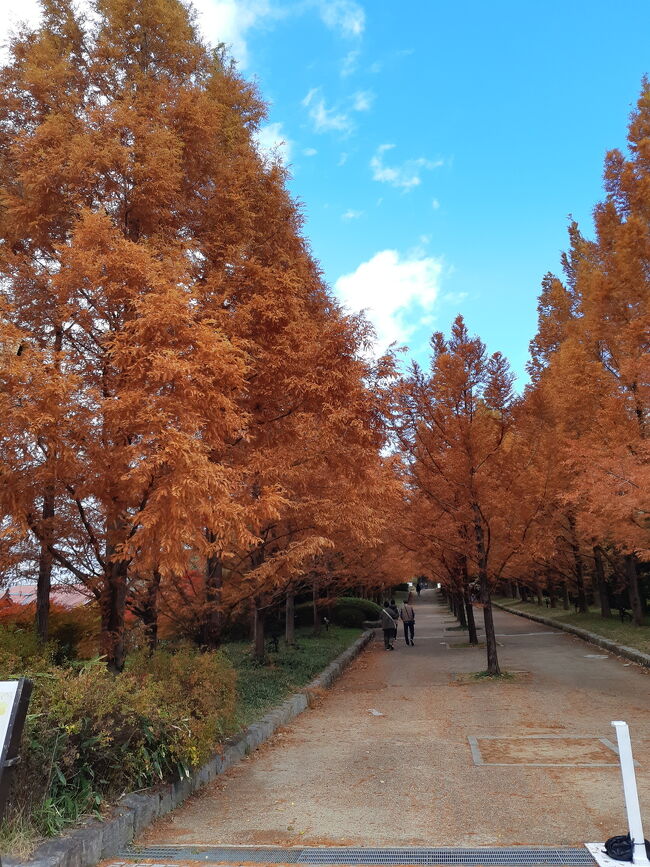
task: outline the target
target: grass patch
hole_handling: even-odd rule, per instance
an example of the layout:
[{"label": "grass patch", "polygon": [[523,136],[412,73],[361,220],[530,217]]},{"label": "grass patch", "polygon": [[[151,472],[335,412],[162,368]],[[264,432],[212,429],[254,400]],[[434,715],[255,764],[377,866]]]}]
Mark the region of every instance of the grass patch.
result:
[{"label": "grass patch", "polygon": [[451,685],[467,685],[489,683],[516,683],[529,682],[531,678],[530,672],[526,671],[503,671],[498,675],[490,675],[486,670],[478,672],[460,673],[455,674],[451,681]]},{"label": "grass patch", "polygon": [[492,675],[486,670],[474,673],[469,676],[476,681],[512,681],[516,679],[516,674],[507,671],[503,671],[497,675]]},{"label": "grass patch", "polygon": [[237,699],[236,720],[238,728],[247,726],[296,690],[304,686],[359,637],[359,629],[332,627],[317,637],[313,635],[311,626],[296,631],[296,647],[288,647],[280,640],[278,653],[270,652],[268,664],[260,665],[252,659],[250,643],[246,642],[229,643],[222,648],[237,671]]},{"label": "grass patch", "polygon": [[637,627],[629,622],[622,623],[618,617],[604,618],[600,615],[600,610],[592,607],[588,613],[583,614],[575,613],[572,609],[566,610],[559,608],[552,609],[535,603],[525,603],[505,597],[499,597],[494,600],[501,604],[518,611],[535,614],[556,621],[561,624],[570,624],[594,633],[623,645],[635,648],[646,653],[650,653],[650,626]]}]

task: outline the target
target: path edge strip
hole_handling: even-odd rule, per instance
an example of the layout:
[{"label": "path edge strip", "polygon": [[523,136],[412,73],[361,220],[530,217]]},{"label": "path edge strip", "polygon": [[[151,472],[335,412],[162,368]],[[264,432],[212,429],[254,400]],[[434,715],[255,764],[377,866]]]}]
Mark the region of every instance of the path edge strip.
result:
[{"label": "path edge strip", "polygon": [[646,668],[650,669],[650,655],[634,648],[619,644],[614,641],[571,624],[565,624],[553,619],[527,612],[520,611],[497,602],[492,601],[493,606],[507,612],[557,629],[573,635],[589,643],[606,650],[613,654],[627,659]]},{"label": "path edge strip", "polygon": [[118,855],[149,825],[182,804],[187,798],[255,750],[279,728],[285,725],[309,707],[323,690],[331,686],[374,637],[374,630],[367,630],[303,688],[291,695],[267,714],[224,742],[222,750],[201,767],[190,773],[188,777],[170,784],[161,784],[142,792],[125,795],[118,801],[110,818],[106,820],[92,820],[79,829],[41,844],[27,861],[3,856],[3,867],[94,867],[98,862]]}]

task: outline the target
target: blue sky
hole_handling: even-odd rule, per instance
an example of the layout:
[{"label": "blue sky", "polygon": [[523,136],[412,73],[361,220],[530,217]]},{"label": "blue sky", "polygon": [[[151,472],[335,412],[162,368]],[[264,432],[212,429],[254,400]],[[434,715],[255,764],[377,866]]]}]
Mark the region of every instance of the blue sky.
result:
[{"label": "blue sky", "polygon": [[[446,330],[457,312],[463,312],[471,330],[480,334],[491,351],[503,350],[523,382],[528,343],[536,327],[536,300],[543,273],[558,270],[570,213],[591,232],[591,209],[602,194],[602,164],[607,148],[624,147],[627,119],[638,94],[642,75],[650,71],[650,2],[641,0],[523,3],[512,0],[450,2],[326,0],[195,0],[205,38],[229,43],[245,75],[256,78],[262,94],[270,103],[269,118],[259,137],[261,148],[279,143],[292,173],[291,190],[305,208],[305,231],[327,279],[348,306],[366,308],[379,333],[378,350],[392,340],[408,343],[415,358],[424,359],[431,330]],[[1,0],[13,15],[34,16],[35,0]]]}]

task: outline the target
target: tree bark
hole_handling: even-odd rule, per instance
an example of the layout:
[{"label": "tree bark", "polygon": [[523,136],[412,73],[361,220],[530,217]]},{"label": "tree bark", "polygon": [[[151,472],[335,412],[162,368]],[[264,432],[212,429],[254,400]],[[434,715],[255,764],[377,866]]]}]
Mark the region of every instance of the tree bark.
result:
[{"label": "tree bark", "polygon": [[[205,608],[200,629],[200,642],[203,649],[213,650],[218,648],[221,642],[223,619],[220,607],[223,582],[223,565],[221,557],[218,553],[214,553],[206,558],[205,573]],[[212,531],[206,530],[206,540],[213,545],[217,538]]]},{"label": "tree bark", "polygon": [[318,579],[314,578],[312,585],[312,595],[313,617],[313,631],[315,636],[319,636],[321,633],[321,621],[320,612],[318,604]]},{"label": "tree bark", "polygon": [[625,561],[625,572],[628,585],[633,622],[637,626],[643,626],[644,620],[638,582],[638,578],[636,566],[636,557],[632,554],[627,554],[624,559]]},{"label": "tree bark", "polygon": [[550,602],[550,608],[553,609],[557,608],[557,590],[555,582],[552,577],[552,573],[549,569],[548,576],[548,586]]},{"label": "tree bark", "polygon": [[563,583],[563,610],[569,610],[570,606],[569,592],[567,583],[565,580]]},{"label": "tree bark", "polygon": [[42,521],[42,530],[39,555],[36,608],[36,625],[38,638],[42,642],[47,642],[49,635],[49,619],[51,580],[53,557],[51,552],[52,538],[52,528],[51,523],[55,513],[55,495],[52,487],[48,486],[45,491],[41,513]]},{"label": "tree bark", "polygon": [[158,596],[161,580],[161,576],[159,570],[154,570],[151,581],[149,583],[147,589],[139,614],[143,624],[146,642],[150,655],[156,650],[158,642]]},{"label": "tree bark", "polygon": [[285,640],[288,645],[293,646],[295,643],[295,596],[293,592],[287,592],[286,596],[285,617]]},{"label": "tree bark", "polygon": [[102,633],[101,640],[102,652],[105,657],[109,671],[117,674],[123,670],[125,659],[125,649],[124,634],[127,586],[127,561],[118,561],[109,564],[101,597],[101,613]]},{"label": "tree bark", "polygon": [[265,610],[260,608],[255,605],[255,615],[254,619],[255,623],[254,636],[254,659],[260,663],[264,663],[266,659],[265,644]]},{"label": "tree bark", "polygon": [[478,645],[478,638],[473,606],[470,600],[468,591],[466,589],[463,594],[465,604],[466,618],[468,630],[468,636],[470,645]]},{"label": "tree bark", "polygon": [[602,617],[607,618],[611,617],[611,611],[607,583],[605,577],[604,563],[602,551],[599,545],[593,547],[595,570],[596,581],[598,588],[598,592]]},{"label": "tree bark", "polygon": [[467,623],[466,612],[464,602],[464,593],[460,592],[457,592],[453,595],[455,596],[456,604],[457,618],[461,627],[463,628],[467,628]]},{"label": "tree bark", "polygon": [[478,559],[478,574],[483,607],[487,660],[487,671],[490,676],[501,675],[498,659],[496,639],[494,628],[493,616],[487,568],[487,557],[485,547],[483,528],[481,522],[478,506],[474,504],[474,527]]},{"label": "tree bark", "polygon": [[575,517],[571,512],[568,516],[568,521],[570,532],[570,545],[574,560],[574,567],[576,582],[578,609],[580,613],[587,613],[588,609],[584,581],[584,567],[577,536]]}]

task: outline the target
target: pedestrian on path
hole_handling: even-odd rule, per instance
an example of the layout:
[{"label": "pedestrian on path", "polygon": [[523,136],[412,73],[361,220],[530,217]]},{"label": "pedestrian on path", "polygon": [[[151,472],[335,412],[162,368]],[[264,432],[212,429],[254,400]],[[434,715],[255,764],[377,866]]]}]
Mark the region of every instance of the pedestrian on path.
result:
[{"label": "pedestrian on path", "polygon": [[385,650],[393,650],[393,637],[396,631],[396,622],[389,611],[390,607],[390,603],[385,600],[381,616],[381,624],[384,636],[384,644]]},{"label": "pedestrian on path", "polygon": [[415,612],[413,607],[410,603],[410,595],[408,596],[399,613],[403,624],[404,634],[406,645],[414,646],[414,632]]},{"label": "pedestrian on path", "polygon": [[421,593],[422,587],[422,583],[420,579],[418,578],[416,585],[416,590],[418,598],[419,598]]},{"label": "pedestrian on path", "polygon": [[390,614],[394,621],[393,638],[393,643],[395,643],[397,638],[399,618],[399,610],[397,606],[394,598],[391,598],[388,610]]}]

